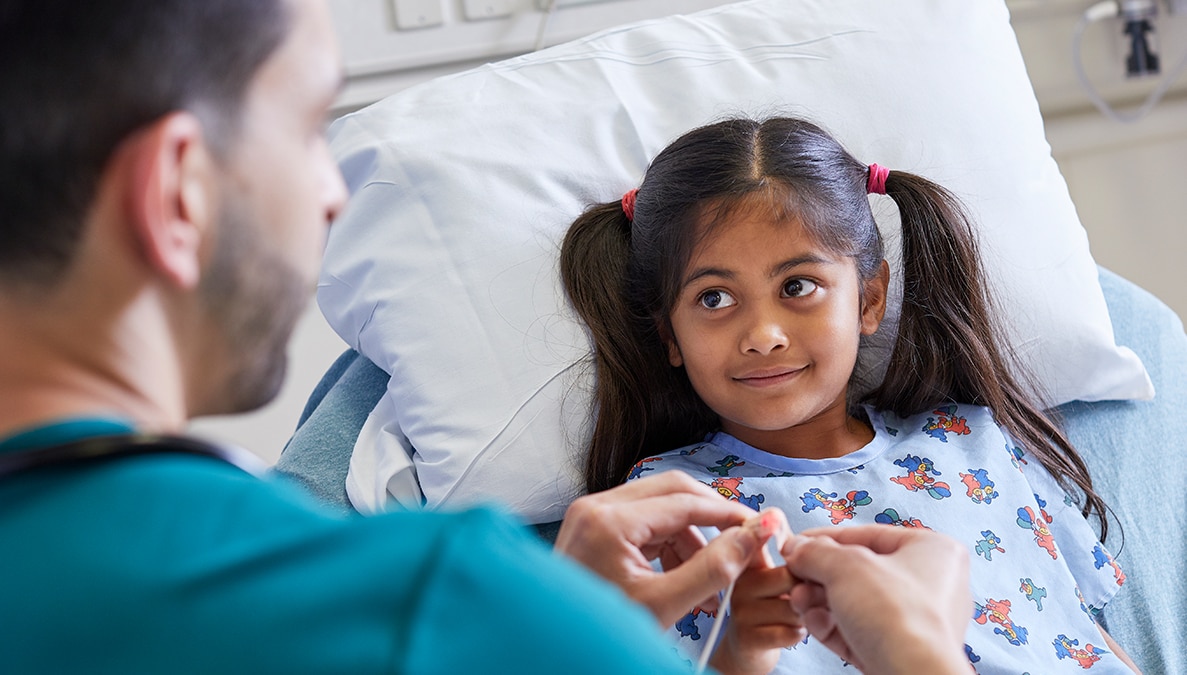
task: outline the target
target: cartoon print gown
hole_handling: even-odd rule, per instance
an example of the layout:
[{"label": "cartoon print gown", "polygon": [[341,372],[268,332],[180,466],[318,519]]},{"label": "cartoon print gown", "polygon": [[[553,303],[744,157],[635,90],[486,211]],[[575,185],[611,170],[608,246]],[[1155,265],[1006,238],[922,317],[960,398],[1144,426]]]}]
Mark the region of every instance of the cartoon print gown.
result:
[{"label": "cartoon print gown", "polygon": [[[973,604],[966,636],[966,654],[977,673],[1131,672],[1106,646],[1094,619],[1126,579],[1077,507],[1044,468],[1006,435],[987,408],[952,404],[904,419],[866,408],[876,438],[863,448],[844,457],[818,460],[788,458],[763,452],[719,431],[704,442],[645,459],[632,470],[631,479],[654,472],[680,469],[754,510],[776,505],[784,510],[794,531],[815,527],[873,523],[902,527],[926,527],[949,535],[969,545]],[[784,651],[775,672],[854,672],[843,661],[810,638]],[[692,661],[699,656],[716,615],[697,611],[682,618],[673,629],[682,653]]]}]

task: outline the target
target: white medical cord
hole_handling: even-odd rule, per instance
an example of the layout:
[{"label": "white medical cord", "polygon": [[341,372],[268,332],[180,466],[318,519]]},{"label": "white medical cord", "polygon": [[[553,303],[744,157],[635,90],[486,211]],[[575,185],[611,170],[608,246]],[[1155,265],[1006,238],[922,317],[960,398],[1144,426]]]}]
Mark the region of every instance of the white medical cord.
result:
[{"label": "white medical cord", "polygon": [[695,675],[701,675],[705,670],[709,660],[717,645],[717,640],[722,626],[725,622],[735,584],[737,579],[733,578],[719,604],[716,619],[706,639],[706,644],[700,655],[695,671]]},{"label": "white medical cord", "polygon": [[541,20],[538,27],[536,39],[532,51],[538,51],[542,47],[547,27],[551,18],[555,12],[558,4],[558,0],[549,0],[549,3]]},{"label": "white medical cord", "polygon": [[1073,64],[1079,80],[1092,103],[1106,116],[1116,121],[1124,123],[1133,123],[1145,117],[1159,102],[1187,67],[1187,53],[1136,111],[1125,113],[1114,110],[1099,94],[1089,81],[1083,67],[1081,56],[1081,46],[1083,35],[1089,25],[1118,15],[1121,9],[1115,0],[1105,0],[1088,8],[1077,23],[1073,37]]}]

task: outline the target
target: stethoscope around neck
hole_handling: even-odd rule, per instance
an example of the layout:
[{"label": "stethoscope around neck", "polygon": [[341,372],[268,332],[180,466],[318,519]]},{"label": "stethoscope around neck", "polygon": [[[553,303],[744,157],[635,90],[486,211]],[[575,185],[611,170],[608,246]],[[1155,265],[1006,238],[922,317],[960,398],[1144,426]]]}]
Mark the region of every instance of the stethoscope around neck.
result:
[{"label": "stethoscope around neck", "polygon": [[134,433],[128,434],[98,436],[51,446],[5,453],[0,453],[0,479],[16,476],[35,470],[80,467],[140,456],[157,455],[186,455],[212,458],[228,463],[254,476],[261,476],[266,469],[265,463],[254,455],[238,447],[214,443],[190,437]]}]

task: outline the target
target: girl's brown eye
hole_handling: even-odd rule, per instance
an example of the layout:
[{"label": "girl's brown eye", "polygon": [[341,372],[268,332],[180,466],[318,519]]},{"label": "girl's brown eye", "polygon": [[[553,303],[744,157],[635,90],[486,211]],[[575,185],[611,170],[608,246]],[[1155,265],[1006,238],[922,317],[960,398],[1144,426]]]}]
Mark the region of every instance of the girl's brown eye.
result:
[{"label": "girl's brown eye", "polygon": [[704,307],[708,309],[716,309],[732,305],[735,301],[729,294],[724,291],[718,290],[710,290],[701,294],[698,299],[699,303]]},{"label": "girl's brown eye", "polygon": [[810,294],[817,288],[817,284],[810,280],[799,278],[794,278],[787,281],[783,287],[783,294],[787,297],[798,297]]}]

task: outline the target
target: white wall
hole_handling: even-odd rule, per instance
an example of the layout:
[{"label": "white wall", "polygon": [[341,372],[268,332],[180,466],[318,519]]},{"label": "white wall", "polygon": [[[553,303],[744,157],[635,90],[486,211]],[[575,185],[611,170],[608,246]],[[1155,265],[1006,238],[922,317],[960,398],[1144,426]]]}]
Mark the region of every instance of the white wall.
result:
[{"label": "white wall", "polygon": [[[1170,92],[1147,118],[1129,125],[1110,120],[1095,109],[1075,75],[1070,44],[1077,18],[1091,2],[1083,0],[1006,0],[1012,11],[1013,23],[1045,121],[1048,140],[1065,179],[1083,225],[1088,232],[1093,255],[1099,263],[1152,291],[1181,316],[1187,317],[1187,182],[1182,159],[1187,151],[1187,76],[1179,77]],[[1122,67],[1126,46],[1117,21],[1107,21],[1089,27],[1084,35],[1083,62],[1091,83],[1119,110],[1132,111],[1162,81],[1158,78],[1126,80]],[[1168,13],[1165,6],[1155,25],[1164,77],[1187,56],[1187,15]]]},{"label": "white wall", "polygon": [[[1187,78],[1183,78],[1150,116],[1137,124],[1125,125],[1103,118],[1091,105],[1075,77],[1071,57],[1071,38],[1076,19],[1089,2],[1081,0],[1007,0],[1021,47],[1047,126],[1048,140],[1064,174],[1098,262],[1152,291],[1182,316],[1187,316],[1187,179]],[[430,0],[428,7],[440,9],[442,24],[403,32],[396,29],[396,0],[330,0],[348,64],[348,85],[336,105],[339,111],[351,110],[415,83],[531,49],[543,16],[535,0]],[[290,376],[279,398],[260,412],[231,418],[210,418],[193,424],[198,433],[237,443],[274,462],[292,431],[308,395],[326,368],[346,348],[311,303],[290,347]],[[616,24],[721,4],[722,0],[561,0],[561,7],[549,21],[545,43],[552,44]],[[1144,97],[1156,84],[1149,80],[1127,81],[1122,75],[1124,45],[1116,21],[1093,26],[1084,36],[1084,62],[1093,83],[1121,109]],[[1187,16],[1170,16],[1164,11],[1157,26],[1164,73],[1187,53]],[[511,12],[509,17],[468,21],[469,14]],[[403,8],[425,0],[398,0]]]}]

